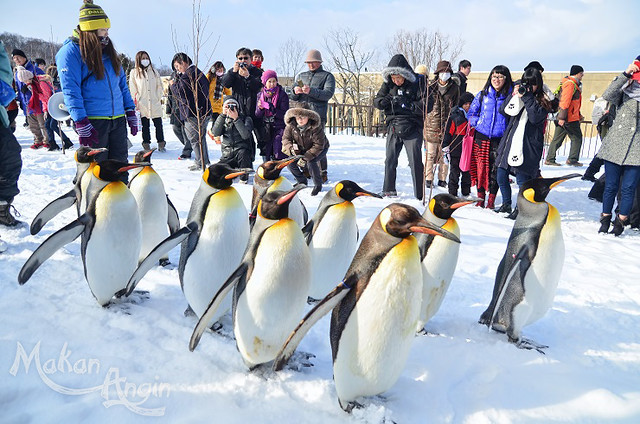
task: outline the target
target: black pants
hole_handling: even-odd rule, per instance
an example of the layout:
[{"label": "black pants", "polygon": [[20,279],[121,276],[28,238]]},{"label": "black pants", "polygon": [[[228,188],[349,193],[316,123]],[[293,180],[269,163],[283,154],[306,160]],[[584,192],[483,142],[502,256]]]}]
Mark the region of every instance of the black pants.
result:
[{"label": "black pants", "polygon": [[[320,165],[320,163],[324,157],[325,159],[328,149],[328,145],[321,153],[312,160],[307,163],[307,166],[315,187],[322,187],[323,182],[322,179],[322,175]],[[303,172],[297,164],[297,161],[287,166],[288,168],[298,183],[301,183],[306,185],[308,181]]]},{"label": "black pants", "polygon": [[[98,132],[98,143],[95,147],[101,148],[106,147],[109,151],[100,153],[95,156],[97,163],[107,159],[113,159],[125,162],[128,162],[127,128],[126,117],[120,117],[115,119],[90,119],[91,123]],[[121,180],[126,183],[128,180],[128,176],[126,173]]]},{"label": "black pants", "polygon": [[47,118],[45,122],[45,127],[47,131],[50,146],[57,146],[55,139],[55,135],[58,134],[64,144],[64,147],[67,148],[73,146],[73,144],[68,137],[62,130],[59,126],[58,121],[47,114]]},{"label": "black pants", "polygon": [[450,158],[449,179],[448,184],[448,192],[452,195],[457,196],[458,184],[461,178],[461,192],[462,196],[466,196],[470,195],[471,181],[470,171],[461,171],[459,166],[460,162],[461,156],[455,156],[451,155]]},{"label": "black pants", "polygon": [[[159,147],[164,147],[165,143],[162,122],[162,118],[158,117],[151,120],[153,122],[155,129],[155,136]],[[145,117],[141,117],[142,129],[143,147],[145,144],[149,145],[151,141],[150,130],[150,119]]]},{"label": "black pants", "polygon": [[604,164],[604,160],[599,158],[595,156],[590,163],[586,171],[585,171],[584,175],[587,176],[595,177],[595,174],[599,172],[601,168]]},{"label": "black pants", "polygon": [[[248,149],[235,149],[232,155],[226,156],[222,156],[218,162],[227,164],[233,168],[252,168],[252,162],[251,151]],[[248,176],[245,174],[240,177],[240,180],[244,181],[248,181]]]},{"label": "black pants", "polygon": [[21,147],[10,129],[5,127],[0,122],[0,200],[11,203],[14,197],[19,193],[18,184],[18,179],[21,172],[22,165],[21,154]]},{"label": "black pants", "polygon": [[396,170],[399,156],[404,144],[406,150],[411,171],[414,188],[414,194],[416,198],[421,200],[423,198],[424,184],[423,178],[424,166],[422,160],[422,137],[421,130],[417,129],[401,137],[393,131],[393,125],[389,125],[386,144],[385,172],[383,187],[383,192],[389,192],[396,191]]}]

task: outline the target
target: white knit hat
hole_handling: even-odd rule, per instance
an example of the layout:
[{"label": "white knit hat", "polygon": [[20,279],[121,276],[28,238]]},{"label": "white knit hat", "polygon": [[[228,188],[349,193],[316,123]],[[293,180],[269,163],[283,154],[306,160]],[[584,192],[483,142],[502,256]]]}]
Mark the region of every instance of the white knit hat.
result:
[{"label": "white knit hat", "polygon": [[23,83],[27,83],[30,80],[34,78],[34,74],[33,73],[22,66],[18,66],[16,72],[18,80]]}]

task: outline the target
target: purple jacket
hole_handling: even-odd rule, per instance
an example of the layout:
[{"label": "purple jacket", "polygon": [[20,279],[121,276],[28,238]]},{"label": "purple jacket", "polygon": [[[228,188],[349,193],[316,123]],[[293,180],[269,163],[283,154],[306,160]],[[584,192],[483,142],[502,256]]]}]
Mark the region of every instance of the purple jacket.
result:
[{"label": "purple jacket", "polygon": [[[500,107],[506,98],[506,96],[497,97],[495,89],[489,86],[488,93],[483,95],[482,91],[476,95],[471,105],[467,115],[469,124],[472,128],[490,138],[498,137],[502,137],[508,123],[507,117],[499,112]],[[482,96],[482,105],[480,99]]]},{"label": "purple jacket", "polygon": [[286,125],[284,119],[285,114],[289,108],[289,98],[283,87],[278,84],[280,91],[278,95],[278,99],[274,109],[266,110],[258,107],[260,98],[262,94],[262,90],[258,93],[255,114],[256,117],[261,119],[264,118],[274,117],[273,122],[273,127],[276,129],[284,129]]}]

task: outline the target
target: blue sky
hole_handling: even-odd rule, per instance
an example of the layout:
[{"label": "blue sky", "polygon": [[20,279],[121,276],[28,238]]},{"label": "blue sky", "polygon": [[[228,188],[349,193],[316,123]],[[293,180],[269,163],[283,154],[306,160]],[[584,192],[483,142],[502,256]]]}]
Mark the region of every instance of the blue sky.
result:
[{"label": "blue sky", "polygon": [[[438,30],[465,41],[462,56],[473,63],[473,70],[488,70],[496,64],[505,64],[513,70],[520,70],[531,60],[538,60],[550,71],[566,71],[573,64],[581,64],[587,72],[621,70],[640,53],[640,8],[637,0],[583,0],[579,1],[539,0],[479,0],[437,1],[327,0],[308,2],[233,0],[202,0],[201,15],[208,19],[206,33],[211,40],[204,48],[201,57],[221,60],[228,65],[232,63],[237,47],[262,48],[266,59],[265,68],[274,68],[280,45],[290,37],[302,40],[309,48],[317,48],[324,53],[323,38],[331,28],[347,27],[359,33],[365,48],[377,51],[376,63],[371,68],[379,68],[388,62],[390,55],[386,47],[387,41],[399,29],[412,30],[423,28]],[[118,50],[133,57],[138,50],[148,50],[153,63],[168,64],[176,50],[172,36],[172,27],[175,32],[179,49],[191,54],[190,42],[192,11],[190,0],[95,0],[109,16],[112,26],[110,34]],[[21,7],[14,1],[4,1],[0,30],[62,42],[77,23],[80,1],[30,0],[28,9]],[[213,47],[219,36],[219,42],[214,52]]]}]

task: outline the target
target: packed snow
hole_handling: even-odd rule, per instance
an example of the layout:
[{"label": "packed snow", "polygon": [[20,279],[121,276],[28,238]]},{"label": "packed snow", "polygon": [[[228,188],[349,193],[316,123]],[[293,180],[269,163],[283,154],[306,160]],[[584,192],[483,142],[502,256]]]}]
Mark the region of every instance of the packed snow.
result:
[{"label": "packed snow", "polygon": [[[545,356],[535,351],[518,349],[502,335],[476,323],[490,300],[497,268],[514,222],[489,210],[466,206],[453,214],[460,225],[462,242],[457,270],[441,308],[427,325],[428,336],[416,336],[405,369],[394,387],[379,397],[361,399],[365,407],[347,415],[338,405],[333,379],[327,315],[304,338],[298,349],[314,354],[313,367],[262,375],[248,371],[235,347],[229,314],[224,318],[223,335],[207,331],[194,353],[189,351],[188,342],[197,320],[183,315],[186,305],[178,280],[179,247],[170,252],[171,267],[154,267],[137,287],[150,292],[148,300],[134,299],[105,310],[96,303],[84,278],[79,239],[53,254],[23,287],[17,284],[17,274],[28,257],[50,234],[76,218],[72,207],[48,223],[38,235],[31,237],[27,226],[12,228],[0,227],[0,236],[10,247],[0,255],[0,373],[0,400],[2,423],[118,422],[313,423],[441,423],[640,422],[640,233],[627,229],[621,238],[597,234],[600,204],[586,198],[591,185],[577,178],[557,186],[546,199],[560,210],[567,255],[553,306],[541,320],[525,328],[523,336],[549,346]],[[33,138],[19,116],[16,135],[22,147],[23,166],[15,206],[27,224],[49,202],[70,189],[76,169],[73,154],[29,149]],[[330,181],[319,196],[311,197],[308,189],[299,194],[311,216],[329,187],[347,178],[376,193],[382,189],[385,139],[347,135],[330,135],[329,167]],[[183,223],[202,174],[186,170],[190,162],[176,160],[182,148],[165,120],[166,153],[154,153],[152,160]],[[391,201],[401,201],[423,210],[421,202],[413,199],[408,164],[403,152],[398,169],[399,199],[357,198],[355,203],[361,240],[379,211]],[[575,167],[542,168],[543,175],[553,177],[576,172]],[[246,205],[250,204],[252,185],[235,184]],[[132,138],[131,158],[141,148],[141,135]],[[220,156],[219,146],[209,143],[213,161]],[[63,126],[76,145],[78,136]]]}]

